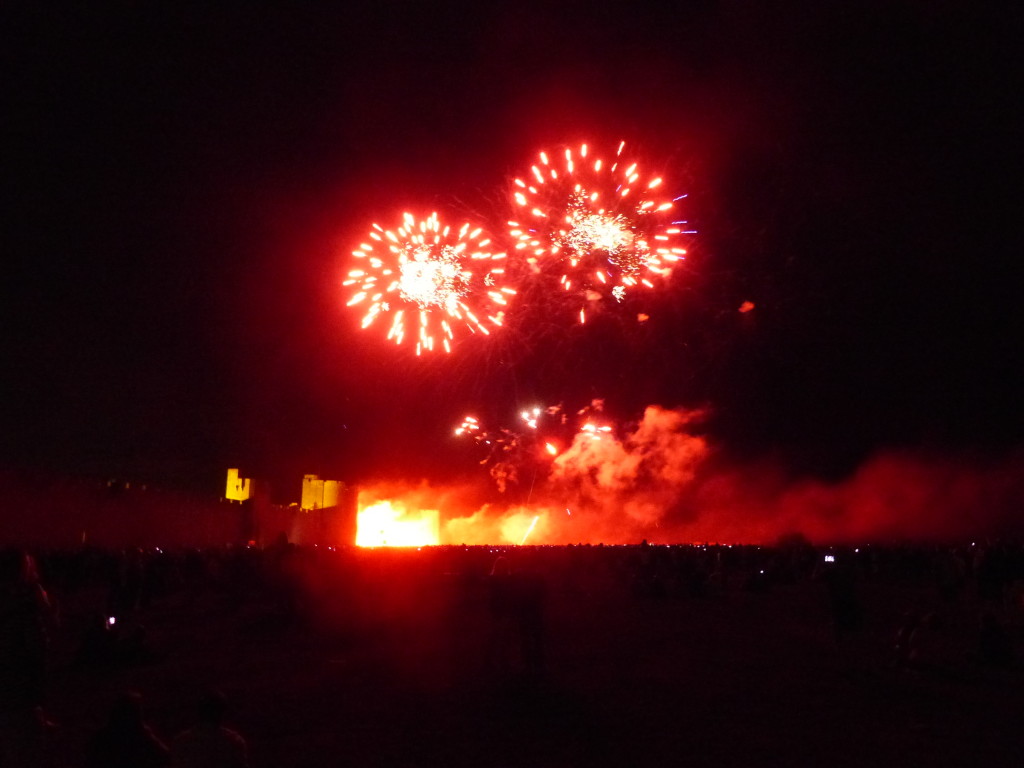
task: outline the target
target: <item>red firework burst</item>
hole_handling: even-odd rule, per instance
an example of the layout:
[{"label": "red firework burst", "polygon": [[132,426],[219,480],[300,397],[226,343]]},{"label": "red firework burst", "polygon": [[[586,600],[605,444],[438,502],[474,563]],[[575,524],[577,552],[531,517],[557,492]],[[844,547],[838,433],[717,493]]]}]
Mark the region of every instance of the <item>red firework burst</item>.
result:
[{"label": "red firework burst", "polygon": [[673,220],[674,200],[661,198],[662,177],[645,178],[634,161],[623,158],[624,141],[610,160],[594,156],[586,144],[552,156],[542,151],[527,177],[514,179],[513,195],[520,217],[509,223],[509,232],[535,272],[556,274],[562,289],[580,299],[580,321],[585,322],[585,302],[604,297],[622,301],[629,289],[654,286],[654,279],[668,277],[674,264],[684,258],[687,251],[678,244],[682,235],[688,234],[683,221]]},{"label": "red firework burst", "polygon": [[458,328],[489,335],[491,329],[502,325],[504,308],[515,290],[503,285],[505,253],[494,250],[489,236],[479,227],[466,223],[457,228],[442,224],[436,212],[419,221],[411,213],[404,213],[402,224],[392,231],[374,223],[368,237],[352,254],[360,262],[349,272],[343,286],[354,286],[347,306],[368,305],[361,327],[370,327],[381,315],[390,314],[392,318],[386,337],[400,346],[406,339],[415,340],[416,355],[441,348],[450,353]]}]

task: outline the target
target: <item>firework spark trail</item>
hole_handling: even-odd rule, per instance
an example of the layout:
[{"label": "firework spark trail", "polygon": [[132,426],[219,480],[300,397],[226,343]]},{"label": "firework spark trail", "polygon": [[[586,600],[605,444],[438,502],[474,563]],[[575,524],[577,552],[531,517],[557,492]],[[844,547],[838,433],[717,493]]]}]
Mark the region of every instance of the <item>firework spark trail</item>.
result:
[{"label": "firework spark trail", "polygon": [[540,516],[536,514],[533,518],[528,528],[522,538],[520,542],[520,546],[524,545],[527,539],[533,531],[538,521]]},{"label": "firework spark trail", "polygon": [[469,414],[453,432],[458,437],[469,436],[487,452],[479,464],[487,465],[501,492],[505,492],[509,483],[516,484],[525,470],[531,469],[531,491],[539,473],[546,474],[552,463],[561,453],[578,439],[598,441],[609,438],[614,428],[600,420],[604,405],[603,400],[597,399],[575,413],[575,418],[561,405],[528,408],[519,413],[520,429],[502,427],[495,429],[485,428],[477,418]]},{"label": "firework spark trail", "polygon": [[[509,223],[509,232],[530,265],[538,272],[551,271],[559,276],[560,289],[584,301],[607,296],[621,302],[628,291],[639,287],[654,288],[653,279],[669,276],[673,264],[685,258],[686,250],[679,245],[680,236],[691,233],[682,221],[672,221],[675,200],[659,198],[662,177],[643,178],[636,162],[623,158],[624,141],[609,161],[594,156],[586,144],[553,157],[542,151],[526,178],[515,178],[513,196],[520,215]],[[586,322],[585,304],[579,308],[579,322]]]},{"label": "firework spark trail", "polygon": [[500,492],[504,493],[509,482],[514,484],[518,482],[518,469],[522,462],[523,435],[504,428],[493,430],[484,428],[476,417],[466,416],[460,426],[454,430],[455,437],[470,436],[476,444],[483,447],[485,452],[484,458],[480,460],[480,464],[487,466],[490,474],[495,481]]},{"label": "firework spark trail", "polygon": [[[488,448],[488,456],[480,463],[485,464],[495,461],[501,454],[519,453],[523,451],[532,452],[536,446],[542,445],[545,452],[552,456],[557,455],[558,451],[555,445],[541,437],[541,422],[557,417],[557,423],[564,425],[567,421],[561,405],[543,408],[537,407],[521,411],[519,415],[522,426],[519,430],[502,427],[495,429],[486,429],[476,417],[470,415],[465,417],[460,425],[453,431],[456,436],[471,436],[476,443]],[[543,433],[547,434],[548,427],[545,423]]]},{"label": "firework spark trail", "polygon": [[441,348],[450,353],[457,328],[464,328],[473,333],[489,334],[491,328],[502,326],[504,310],[515,290],[498,284],[504,279],[506,254],[493,249],[491,240],[482,229],[466,223],[457,228],[442,224],[436,212],[419,222],[411,213],[404,213],[402,224],[392,231],[374,223],[368,237],[352,254],[358,261],[342,285],[354,287],[347,306],[368,305],[361,327],[368,328],[383,314],[393,313],[387,338],[400,345],[408,338],[415,339],[416,355]]}]

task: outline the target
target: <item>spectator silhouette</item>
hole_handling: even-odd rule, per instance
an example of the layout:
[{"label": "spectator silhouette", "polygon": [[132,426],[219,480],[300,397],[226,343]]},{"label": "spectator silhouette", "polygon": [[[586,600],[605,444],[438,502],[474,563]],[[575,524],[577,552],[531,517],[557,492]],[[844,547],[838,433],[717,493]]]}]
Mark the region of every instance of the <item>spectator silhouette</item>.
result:
[{"label": "spectator silhouette", "polygon": [[103,666],[115,663],[118,659],[119,647],[119,633],[120,629],[116,624],[116,620],[101,613],[94,613],[89,617],[84,629],[81,642],[76,653],[76,663],[87,666]]},{"label": "spectator silhouette", "polygon": [[943,623],[937,613],[922,614],[912,610],[907,615],[897,634],[895,651],[897,666],[922,672],[947,674],[949,670],[950,653],[943,636]]},{"label": "spectator silhouette", "polygon": [[32,555],[22,552],[6,552],[0,567],[0,697],[6,707],[21,710],[29,710],[43,704],[49,627],[57,621],[47,593],[41,583],[36,562]]},{"label": "spectator silhouette", "polygon": [[981,664],[988,667],[1007,668],[1012,665],[1013,657],[1012,643],[1005,629],[999,622],[995,614],[987,610],[981,617],[981,626],[978,641],[978,659]]},{"label": "spectator silhouette", "polygon": [[218,691],[209,691],[203,695],[198,703],[196,725],[178,735],[172,743],[172,756],[174,768],[247,768],[248,764],[246,742],[240,734],[222,725],[227,699]]},{"label": "spectator silhouette", "polygon": [[487,649],[487,663],[492,670],[501,674],[508,673],[513,663],[515,638],[515,611],[511,565],[505,557],[498,557],[493,564],[488,580],[488,605],[490,617],[490,625]]},{"label": "spectator silhouette", "polygon": [[141,695],[134,692],[124,692],[115,701],[110,712],[107,724],[95,734],[89,744],[85,764],[87,768],[156,768],[168,765],[170,761],[170,754],[167,746],[154,735],[144,720]]},{"label": "spectator silhouette", "polygon": [[911,667],[916,659],[916,652],[915,643],[918,638],[917,632],[921,624],[921,615],[916,611],[909,611],[905,616],[897,632],[894,647],[896,666],[903,668]]},{"label": "spectator silhouette", "polygon": [[857,593],[855,573],[852,565],[848,562],[849,558],[838,555],[830,555],[833,559],[824,561],[820,572],[828,593],[836,639],[840,640],[861,629],[863,621],[861,606]]},{"label": "spectator silhouette", "polygon": [[32,709],[0,713],[0,766],[13,766],[19,768],[50,768],[58,764],[57,757],[58,728],[55,723],[49,721],[42,708],[37,706]]},{"label": "spectator silhouette", "polygon": [[530,571],[513,571],[506,557],[499,557],[493,565],[489,579],[489,606],[491,617],[491,632],[489,640],[488,661],[492,669],[502,675],[519,670],[532,678],[541,674],[544,667],[544,609],[545,587],[543,578],[537,573]]}]

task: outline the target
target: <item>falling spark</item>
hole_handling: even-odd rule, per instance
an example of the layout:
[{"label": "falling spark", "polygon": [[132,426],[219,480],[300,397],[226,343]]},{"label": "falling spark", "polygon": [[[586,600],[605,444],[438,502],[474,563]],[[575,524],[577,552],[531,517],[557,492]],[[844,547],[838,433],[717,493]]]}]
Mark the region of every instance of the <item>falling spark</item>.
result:
[{"label": "falling spark", "polygon": [[388,340],[400,345],[407,340],[415,344],[417,354],[443,349],[450,353],[458,328],[486,335],[495,327],[501,327],[505,307],[516,290],[499,284],[504,278],[506,254],[492,250],[490,237],[480,228],[467,223],[457,228],[442,224],[436,212],[421,220],[406,212],[401,225],[390,231],[374,223],[366,241],[352,253],[358,264],[348,272],[342,286],[353,288],[347,306],[363,305],[367,307],[361,322],[362,329],[368,328],[382,315],[391,313],[392,318],[386,334]]}]

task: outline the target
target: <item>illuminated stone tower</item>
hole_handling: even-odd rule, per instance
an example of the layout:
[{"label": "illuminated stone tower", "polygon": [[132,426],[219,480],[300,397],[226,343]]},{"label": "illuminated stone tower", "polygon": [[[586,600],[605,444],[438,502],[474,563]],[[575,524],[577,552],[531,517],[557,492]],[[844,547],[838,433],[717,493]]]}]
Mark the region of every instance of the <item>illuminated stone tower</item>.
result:
[{"label": "illuminated stone tower", "polygon": [[314,474],[306,474],[303,478],[300,509],[306,513],[319,511],[321,513],[317,520],[309,522],[301,527],[308,528],[311,522],[316,526],[315,538],[324,542],[349,545],[355,544],[357,519],[357,489],[341,481],[325,480]]},{"label": "illuminated stone tower", "polygon": [[249,499],[251,491],[250,478],[239,478],[239,471],[236,467],[228,469],[225,496],[226,499],[234,501],[245,501]]},{"label": "illuminated stone tower", "polygon": [[320,479],[316,474],[308,474],[303,476],[302,492],[300,508],[305,511],[309,511],[337,506],[341,495],[344,489],[344,482]]}]

